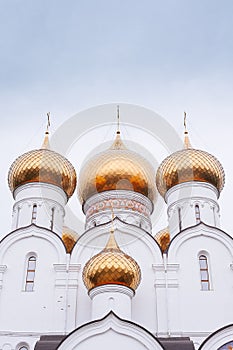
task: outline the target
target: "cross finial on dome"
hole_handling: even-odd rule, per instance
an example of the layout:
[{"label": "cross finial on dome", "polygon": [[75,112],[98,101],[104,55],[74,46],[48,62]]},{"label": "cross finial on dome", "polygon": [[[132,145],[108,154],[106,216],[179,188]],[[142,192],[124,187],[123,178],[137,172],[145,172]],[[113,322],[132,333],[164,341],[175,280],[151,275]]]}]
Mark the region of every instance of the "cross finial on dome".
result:
[{"label": "cross finial on dome", "polygon": [[50,121],[50,112],[48,112],[47,115],[47,124],[46,133],[49,133]]},{"label": "cross finial on dome", "polygon": [[126,149],[126,148],[123,142],[122,141],[120,134],[120,114],[119,105],[117,105],[117,128],[116,137],[111,147],[109,148],[115,150],[119,150]]},{"label": "cross finial on dome", "polygon": [[113,223],[114,218],[115,218],[113,209],[113,205],[112,200],[110,203],[112,216],[111,223],[112,225],[110,231],[110,236],[108,241],[104,249],[116,249],[120,250],[120,249],[116,241],[114,233],[114,221]]},{"label": "cross finial on dome", "polygon": [[117,134],[120,134],[120,109],[118,104],[117,107]]},{"label": "cross finial on dome", "polygon": [[41,149],[50,149],[49,139],[49,135],[50,119],[50,112],[48,112],[47,115],[47,123],[45,135],[43,143]]},{"label": "cross finial on dome", "polygon": [[185,111],[184,112],[184,126],[185,130],[184,133],[187,134],[188,134],[186,121],[187,115]]},{"label": "cross finial on dome", "polygon": [[192,148],[188,135],[187,125],[186,118],[187,120],[187,115],[185,111],[184,112],[184,148],[187,149]]}]

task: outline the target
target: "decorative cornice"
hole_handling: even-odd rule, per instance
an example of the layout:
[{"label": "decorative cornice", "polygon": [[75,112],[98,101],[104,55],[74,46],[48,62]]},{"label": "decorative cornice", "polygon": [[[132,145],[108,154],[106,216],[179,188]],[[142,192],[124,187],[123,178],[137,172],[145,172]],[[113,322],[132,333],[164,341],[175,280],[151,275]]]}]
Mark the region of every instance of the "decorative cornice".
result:
[{"label": "decorative cornice", "polygon": [[[177,272],[179,270],[180,266],[180,264],[173,263],[175,264],[167,264],[166,270],[169,272],[169,271],[173,271]],[[157,272],[162,272],[160,271],[164,272],[165,270],[165,268],[163,264],[152,264],[152,266],[153,270]]]},{"label": "decorative cornice", "polygon": [[105,191],[101,193],[98,193],[89,198],[86,202],[84,206],[84,210],[86,211],[90,206],[101,201],[111,199],[118,199],[129,198],[138,202],[142,204],[147,204],[147,206],[152,208],[153,207],[152,203],[148,198],[141,194],[137,192],[132,191],[120,190],[114,190],[110,191]]},{"label": "decorative cornice", "polygon": [[65,211],[63,206],[58,202],[52,199],[51,199],[44,197],[28,197],[24,199],[22,199],[14,203],[13,209],[14,211],[16,207],[20,206],[20,208],[22,208],[24,203],[27,203],[31,205],[35,203],[35,202],[39,204],[41,206],[45,204],[45,202],[48,202],[52,204],[52,207],[59,207],[59,211],[60,209],[64,215],[65,213]]},{"label": "decorative cornice", "polygon": [[67,265],[65,264],[53,264],[55,272],[76,272],[80,271],[81,267],[81,264],[70,264],[67,270]]},{"label": "decorative cornice", "polygon": [[189,187],[195,188],[196,186],[196,188],[200,187],[208,189],[213,191],[218,199],[219,195],[219,191],[214,186],[209,183],[205,182],[191,181],[188,182],[184,182],[180,184],[178,184],[168,190],[165,195],[165,202],[167,203],[168,198],[172,193],[184,188],[191,188]]},{"label": "decorative cornice", "polygon": [[[177,279],[177,274],[176,274],[180,267],[180,265],[178,264],[167,264],[166,267],[162,264],[153,264],[152,267],[155,273],[155,280],[154,287],[157,288],[178,288],[179,286],[178,277]],[[166,278],[165,276],[166,273]]]},{"label": "decorative cornice", "polygon": [[21,192],[27,189],[32,189],[32,188],[36,189],[40,189],[44,188],[52,190],[56,192],[64,198],[65,203],[67,203],[67,197],[64,191],[59,187],[55,185],[42,182],[30,182],[32,183],[27,183],[20,186],[15,189],[13,193],[14,198]]},{"label": "decorative cornice", "polygon": [[128,211],[133,213],[135,212],[145,216],[146,218],[150,218],[150,212],[148,208],[143,204],[131,199],[127,199],[123,198],[125,199],[117,199],[111,200],[111,199],[98,202],[98,203],[94,204],[87,210],[86,215],[86,219],[88,219],[95,214],[104,213],[111,213],[111,204],[113,201],[113,207],[115,211],[119,211],[120,210]]},{"label": "decorative cornice", "polygon": [[186,201],[187,205],[189,203],[191,206],[197,202],[211,203],[214,206],[212,207],[217,207],[218,213],[220,210],[220,208],[217,201],[214,200],[209,198],[197,196],[192,196],[190,197],[183,197],[173,202],[168,207],[167,211],[169,212],[175,209],[178,204],[179,204],[179,206],[181,201],[184,205]]},{"label": "decorative cornice", "polygon": [[131,299],[135,294],[135,292],[130,288],[125,286],[114,284],[108,284],[100,286],[99,286],[92,289],[88,292],[89,295],[92,300],[96,295],[104,293],[121,293],[126,295],[130,297]]}]

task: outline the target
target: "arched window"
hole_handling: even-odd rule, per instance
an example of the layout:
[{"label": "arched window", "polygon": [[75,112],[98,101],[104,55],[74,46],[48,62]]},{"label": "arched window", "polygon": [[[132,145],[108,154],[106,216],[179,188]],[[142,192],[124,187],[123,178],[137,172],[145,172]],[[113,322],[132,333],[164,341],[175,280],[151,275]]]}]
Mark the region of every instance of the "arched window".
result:
[{"label": "arched window", "polygon": [[183,230],[182,229],[182,222],[181,213],[181,209],[179,206],[178,211],[178,215],[179,227],[179,231]]},{"label": "arched window", "polygon": [[51,220],[50,229],[53,230],[54,224],[54,220],[55,208],[53,207],[51,211]]},{"label": "arched window", "polygon": [[199,256],[200,275],[201,279],[201,290],[205,291],[210,290],[209,273],[208,269],[208,265],[207,256],[202,254],[202,255]]},{"label": "arched window", "polygon": [[195,207],[195,212],[196,222],[197,224],[200,223],[201,219],[200,221],[200,209],[198,204],[196,204]]},{"label": "arched window", "polygon": [[25,287],[25,291],[32,292],[34,288],[35,271],[36,267],[36,257],[34,256],[30,256],[28,259],[27,263],[26,280]]},{"label": "arched window", "polygon": [[34,224],[36,223],[37,211],[37,206],[38,205],[34,204],[32,210],[32,216],[31,223]]}]

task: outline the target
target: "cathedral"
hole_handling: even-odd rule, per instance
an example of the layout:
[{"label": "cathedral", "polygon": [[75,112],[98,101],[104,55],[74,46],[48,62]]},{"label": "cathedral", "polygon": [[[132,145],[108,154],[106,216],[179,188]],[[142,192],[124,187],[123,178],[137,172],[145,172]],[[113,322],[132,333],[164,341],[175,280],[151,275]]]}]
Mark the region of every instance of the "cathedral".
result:
[{"label": "cathedral", "polygon": [[[77,180],[75,169],[68,159],[51,149],[47,130],[41,147],[18,156],[9,169],[8,182],[14,201],[12,212],[12,231],[4,235],[0,243],[0,350],[109,350],[129,349],[146,350],[233,350],[233,238],[220,227],[220,210],[218,199],[224,186],[225,176],[221,162],[206,151],[193,148],[185,128],[183,148],[166,157],[156,170],[150,162],[128,146],[118,127],[110,147],[89,157],[83,164]],[[76,232],[64,224],[65,208],[76,189],[85,217],[84,232]],[[156,233],[152,231],[151,217],[159,195],[166,204],[168,226]]]}]

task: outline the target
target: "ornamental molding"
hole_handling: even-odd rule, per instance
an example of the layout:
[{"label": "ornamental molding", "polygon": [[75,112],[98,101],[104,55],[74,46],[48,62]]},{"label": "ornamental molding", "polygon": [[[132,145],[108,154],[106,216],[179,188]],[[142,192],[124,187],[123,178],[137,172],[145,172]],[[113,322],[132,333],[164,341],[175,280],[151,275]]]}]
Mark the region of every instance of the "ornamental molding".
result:
[{"label": "ornamental molding", "polygon": [[[18,338],[20,337],[24,337],[35,338],[37,340],[41,339],[40,338],[40,336],[44,335],[44,332],[34,332],[16,331],[0,331],[0,336],[9,336]],[[61,335],[61,332],[55,331],[47,331],[46,334],[49,335]],[[0,350],[2,350],[1,347]]]},{"label": "ornamental molding", "polygon": [[[193,339],[190,339],[194,342],[198,341],[197,340],[202,342],[204,339],[210,335],[210,332],[191,332],[177,331],[179,330],[173,331],[171,330],[169,334],[170,334],[170,337],[188,337]],[[159,331],[160,332],[156,332],[155,335],[160,338],[167,338],[168,335],[167,332],[163,332]]]},{"label": "ornamental molding", "polygon": [[168,263],[166,267],[166,269],[164,265],[165,264],[153,264],[152,267],[155,272],[165,272],[165,269],[168,273],[170,271],[177,272],[179,270],[180,266],[180,264],[172,263]]},{"label": "ornamental molding", "polygon": [[171,194],[175,192],[186,188],[187,189],[191,187],[192,188],[198,188],[202,187],[203,188],[208,189],[214,192],[217,198],[219,197],[219,191],[214,186],[209,183],[205,182],[193,181],[187,181],[189,182],[184,182],[180,184],[178,184],[169,189],[166,193],[164,199],[165,197],[165,201],[167,204],[168,198]]},{"label": "ornamental molding", "polygon": [[[105,203],[105,207],[110,209],[111,211],[111,202],[113,206],[113,208],[119,206],[121,201],[122,205],[128,206],[127,210],[128,209],[132,209],[133,211],[134,206],[134,204],[129,202],[135,202],[139,207],[141,203],[141,205],[146,208],[148,213],[151,214],[153,210],[153,204],[148,198],[141,194],[133,191],[119,190],[116,191],[114,190],[110,191],[107,191],[100,193],[94,195],[87,200],[84,205],[84,212],[87,216],[91,214],[88,214],[89,210],[94,206],[95,206],[96,210],[103,210],[103,203]],[[128,201],[128,204],[124,204],[127,203]]]},{"label": "ornamental molding", "polygon": [[93,204],[99,202],[99,200],[113,199],[128,198],[133,199],[143,204],[147,204],[147,205],[152,207],[152,202],[145,196],[138,192],[127,190],[113,190],[109,191],[105,191],[94,195],[87,200],[84,206],[85,207]]},{"label": "ornamental molding", "polygon": [[41,198],[39,197],[29,197],[20,200],[14,203],[13,210],[16,210],[18,206],[20,209],[26,204],[28,204],[28,207],[30,207],[34,204],[36,203],[39,207],[45,206],[49,206],[50,209],[54,207],[58,210],[65,214],[65,211],[63,206],[58,202],[52,199],[50,199],[46,197]]},{"label": "ornamental molding", "polygon": [[[116,211],[115,214],[119,220],[120,220],[126,223],[126,224],[138,226],[138,227],[143,229],[148,232],[151,233],[152,227],[150,218],[145,216],[138,212],[132,212],[125,210],[123,211]],[[112,221],[112,213],[109,209],[108,211],[103,211],[99,213],[94,214],[86,220],[85,228],[87,229],[87,230],[92,228],[109,222]]]},{"label": "ornamental molding", "polygon": [[69,264],[71,265],[63,264],[53,264],[55,272],[56,272],[55,283],[55,287],[58,288],[65,288],[66,286],[70,289],[77,289],[78,285],[78,273],[75,278],[74,272],[75,273],[79,272],[81,268],[81,264]]},{"label": "ornamental molding", "polygon": [[50,190],[52,190],[56,192],[60,195],[61,195],[64,200],[65,203],[67,203],[67,197],[65,192],[59,187],[55,185],[42,182],[29,182],[31,183],[24,184],[16,188],[13,193],[14,198],[21,192],[28,189],[32,190],[33,189],[40,190],[44,188]]},{"label": "ornamental molding", "polygon": [[160,280],[162,281],[157,281],[154,283],[154,287],[157,288],[164,288],[162,289],[169,288],[178,288],[179,286],[179,282],[176,280],[172,281],[174,282],[168,280],[166,284],[164,281],[165,280]]},{"label": "ornamental molding", "polygon": [[60,272],[79,272],[81,268],[81,264],[71,264],[68,266],[65,264],[53,264],[55,272],[59,273]]},{"label": "ornamental molding", "polygon": [[181,198],[169,205],[167,211],[170,212],[174,211],[178,208],[175,208],[179,205],[180,208],[183,209],[187,207],[187,205],[190,205],[190,207],[194,207],[196,203],[197,204],[201,204],[202,207],[204,207],[206,203],[207,204],[210,206],[210,209],[215,208],[217,208],[217,212],[221,211],[220,210],[220,208],[218,204],[215,200],[204,197],[196,196],[192,197],[187,197]]},{"label": "ornamental molding", "polygon": [[105,285],[99,286],[92,289],[88,292],[88,294],[92,300],[95,296],[96,296],[103,293],[119,293],[124,294],[128,296],[132,299],[132,298],[135,294],[134,290],[128,287],[122,285],[112,284],[107,284]]},{"label": "ornamental molding", "polygon": [[107,212],[111,213],[111,203],[113,203],[113,208],[115,211],[122,210],[133,213],[137,212],[144,216],[148,218],[150,217],[150,212],[148,208],[145,205],[138,202],[134,200],[124,199],[116,199],[112,200],[110,199],[108,200],[104,200],[92,205],[87,211],[86,214],[86,219],[88,219],[93,215],[99,213]]},{"label": "ornamental molding", "polygon": [[166,267],[162,264],[153,264],[152,267],[154,271],[156,276],[155,279],[154,287],[157,288],[178,288],[179,286],[178,278],[173,276],[177,276],[177,272],[180,268],[180,264],[167,264]]}]

